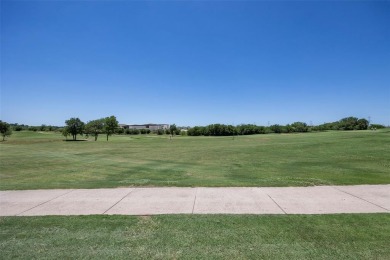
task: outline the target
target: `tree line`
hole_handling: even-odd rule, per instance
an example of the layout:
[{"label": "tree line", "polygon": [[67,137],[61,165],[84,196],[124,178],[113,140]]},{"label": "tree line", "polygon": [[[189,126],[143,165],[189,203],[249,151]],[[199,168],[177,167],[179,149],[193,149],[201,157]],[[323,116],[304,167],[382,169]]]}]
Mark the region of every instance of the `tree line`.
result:
[{"label": "tree line", "polygon": [[253,124],[242,124],[237,126],[221,124],[213,124],[205,126],[196,126],[188,129],[187,134],[190,136],[220,136],[243,135],[263,134],[272,133],[302,133],[312,131],[339,130],[360,130],[385,128],[385,126],[377,124],[372,124],[370,125],[368,120],[363,118],[359,119],[355,117],[347,117],[335,122],[326,123],[316,126],[310,126],[303,122],[295,122],[291,124],[283,125],[276,124],[269,126],[260,126]]},{"label": "tree line", "polygon": [[114,134],[119,125],[117,120],[115,116],[112,116],[89,121],[86,124],[78,118],[71,118],[65,121],[66,126],[62,129],[62,133],[65,137],[72,136],[72,138],[75,142],[77,139],[77,135],[81,135],[92,136],[94,137],[95,141],[97,141],[99,134],[105,134],[107,142],[110,135]]},{"label": "tree line", "polygon": [[181,128],[179,128],[174,124],[169,126],[171,127],[167,129],[159,129],[155,130],[145,129],[128,129],[118,128],[116,132],[116,134],[136,135],[143,134],[150,134],[165,135],[163,134],[170,135],[180,135],[181,133]]},{"label": "tree line", "polygon": [[77,140],[77,135],[93,136],[96,142],[100,134],[105,134],[107,140],[113,134],[126,134],[133,135],[153,133],[159,135],[167,134],[172,136],[186,134],[190,136],[221,136],[246,135],[276,133],[299,133],[315,131],[338,130],[360,130],[385,128],[385,126],[380,124],[371,124],[368,120],[363,118],[359,119],[355,117],[347,117],[335,122],[326,123],[314,126],[310,126],[303,122],[295,122],[291,124],[283,125],[276,124],[269,126],[260,126],[253,124],[242,124],[237,126],[221,124],[213,124],[206,126],[197,126],[189,128],[185,131],[173,124],[167,129],[160,129],[153,131],[149,129],[126,129],[120,128],[115,116],[107,117],[89,121],[85,123],[78,118],[71,118],[65,121],[66,126],[62,127],[46,125],[36,126],[30,126],[21,124],[10,124],[0,120],[0,133],[4,141],[6,137],[11,135],[13,131],[21,131],[25,130],[34,131],[54,131],[61,132],[65,137],[72,136],[72,140]]},{"label": "tree line", "polygon": [[[152,130],[148,129],[126,129],[120,128],[115,116],[111,116],[109,117],[103,118],[90,121],[86,124],[78,118],[72,118],[65,121],[66,126],[62,129],[62,133],[65,137],[72,136],[72,138],[75,142],[77,139],[77,135],[93,136],[96,142],[97,141],[99,134],[105,134],[108,142],[108,137],[114,134],[134,134],[132,135],[141,134],[150,134]],[[161,129],[156,130],[155,133],[159,135],[165,134],[176,135],[180,135],[180,130],[175,124],[171,124],[169,128],[165,130]]]}]

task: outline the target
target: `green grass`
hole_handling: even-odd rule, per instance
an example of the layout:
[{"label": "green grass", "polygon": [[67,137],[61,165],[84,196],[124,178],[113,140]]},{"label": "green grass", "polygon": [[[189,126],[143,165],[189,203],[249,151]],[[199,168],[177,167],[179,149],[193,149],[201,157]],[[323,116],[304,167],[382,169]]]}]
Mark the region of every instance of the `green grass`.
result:
[{"label": "green grass", "polygon": [[0,143],[0,190],[54,188],[88,188],[138,186],[294,186],[327,185],[390,184],[390,132],[388,128],[380,131],[327,132],[299,134],[275,134],[248,136],[230,137],[176,137],[171,140],[165,136],[114,136],[106,143],[104,136],[100,136],[98,141],[65,142],[60,134],[52,133],[16,132],[6,141]]},{"label": "green grass", "polygon": [[280,215],[276,216],[232,215],[199,215],[145,216],[141,217],[125,216],[41,217],[0,217],[0,250],[2,259],[78,259],[82,258],[117,259],[389,259],[390,253],[390,214],[343,214],[341,215]]}]

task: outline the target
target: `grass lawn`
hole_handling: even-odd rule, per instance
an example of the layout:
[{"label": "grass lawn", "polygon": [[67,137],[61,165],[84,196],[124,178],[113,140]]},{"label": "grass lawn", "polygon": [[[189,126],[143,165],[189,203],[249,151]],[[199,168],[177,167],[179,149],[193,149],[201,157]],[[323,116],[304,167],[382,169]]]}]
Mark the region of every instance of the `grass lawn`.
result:
[{"label": "grass lawn", "polygon": [[7,141],[0,143],[0,190],[19,189],[74,188],[89,188],[135,186],[294,186],[325,185],[390,184],[390,130],[386,129],[379,131],[326,132],[299,134],[275,134],[248,136],[230,137],[176,137],[171,140],[166,136],[113,136],[107,143],[104,136],[100,136],[98,141],[68,142],[58,133],[15,132]]},{"label": "grass lawn", "polygon": [[38,217],[8,217],[0,218],[0,250],[2,259],[22,258],[27,259],[75,259],[85,258],[138,259],[255,259],[389,259],[390,253],[390,214],[343,214],[339,215],[281,215],[275,216],[233,215],[199,215],[143,216],[139,217],[129,216]]}]

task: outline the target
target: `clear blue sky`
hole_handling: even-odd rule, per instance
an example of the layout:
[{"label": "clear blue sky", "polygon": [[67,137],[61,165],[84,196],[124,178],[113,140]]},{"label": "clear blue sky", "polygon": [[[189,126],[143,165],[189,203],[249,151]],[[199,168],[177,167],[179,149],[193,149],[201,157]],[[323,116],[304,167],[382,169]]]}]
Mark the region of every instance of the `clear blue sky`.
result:
[{"label": "clear blue sky", "polygon": [[71,117],[78,117],[85,122],[114,114],[120,123],[173,123],[192,126],[214,123],[237,124],[243,123],[270,124],[284,124],[300,121],[316,124],[333,121],[349,116],[371,118],[372,122],[390,125],[390,1],[131,1],[5,1],[1,5],[1,120],[12,123],[61,125]]}]

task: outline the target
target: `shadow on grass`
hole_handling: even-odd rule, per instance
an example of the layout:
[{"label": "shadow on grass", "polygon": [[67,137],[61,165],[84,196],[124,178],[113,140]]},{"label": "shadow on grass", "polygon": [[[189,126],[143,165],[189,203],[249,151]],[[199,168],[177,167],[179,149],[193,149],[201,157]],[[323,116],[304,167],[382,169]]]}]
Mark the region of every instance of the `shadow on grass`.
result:
[{"label": "shadow on grass", "polygon": [[72,140],[66,139],[68,140],[64,140],[62,141],[69,142],[76,142],[85,141],[89,141],[86,139],[76,140]]}]

